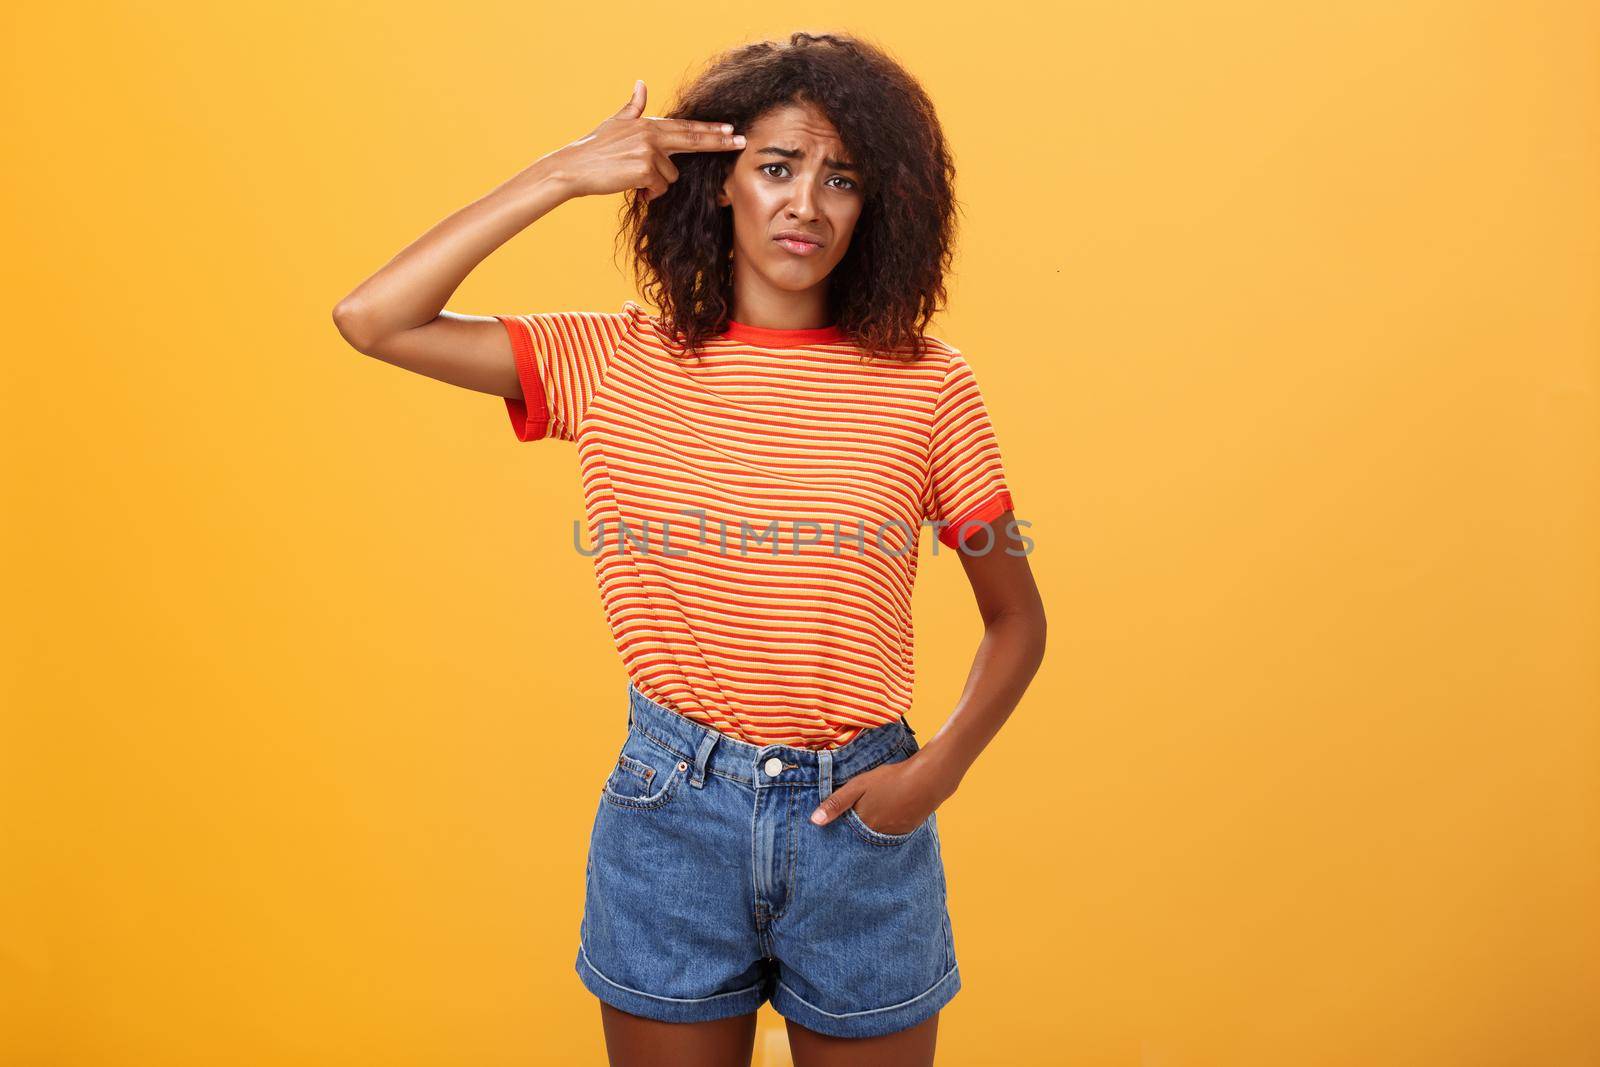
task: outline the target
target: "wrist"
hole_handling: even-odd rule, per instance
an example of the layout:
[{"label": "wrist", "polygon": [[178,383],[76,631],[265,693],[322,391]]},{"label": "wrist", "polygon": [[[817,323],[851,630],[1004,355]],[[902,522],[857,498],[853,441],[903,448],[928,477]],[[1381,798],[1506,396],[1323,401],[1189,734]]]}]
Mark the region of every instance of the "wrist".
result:
[{"label": "wrist", "polygon": [[914,758],[942,797],[946,799],[955,794],[968,767],[968,763],[958,758],[958,754],[951,750],[949,746],[936,737],[918,748]]},{"label": "wrist", "polygon": [[513,177],[507,184],[524,194],[538,198],[545,203],[546,209],[581,195],[570,175],[566,173],[552,155],[546,155],[537,160]]}]

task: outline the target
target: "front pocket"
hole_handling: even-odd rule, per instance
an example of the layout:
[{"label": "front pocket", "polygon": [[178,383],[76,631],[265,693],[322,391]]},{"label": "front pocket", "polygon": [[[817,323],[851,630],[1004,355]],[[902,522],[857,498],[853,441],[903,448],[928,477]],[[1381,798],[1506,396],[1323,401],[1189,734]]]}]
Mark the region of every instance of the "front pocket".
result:
[{"label": "front pocket", "polygon": [[845,819],[858,836],[871,844],[885,846],[897,846],[909,841],[925,831],[928,827],[932,818],[931,814],[919,826],[908,832],[897,834],[884,833],[867,825],[852,807],[845,810]]}]

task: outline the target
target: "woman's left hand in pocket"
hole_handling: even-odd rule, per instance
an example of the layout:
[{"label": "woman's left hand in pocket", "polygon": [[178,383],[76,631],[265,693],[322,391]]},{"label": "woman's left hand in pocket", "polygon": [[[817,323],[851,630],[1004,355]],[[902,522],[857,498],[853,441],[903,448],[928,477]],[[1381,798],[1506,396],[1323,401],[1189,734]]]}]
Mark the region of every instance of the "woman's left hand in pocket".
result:
[{"label": "woman's left hand in pocket", "polygon": [[920,826],[950,794],[926,765],[919,765],[920,751],[899,762],[882,765],[852,777],[831,793],[811,815],[812,823],[825,826],[851,808],[870,829],[886,834],[908,833]]}]

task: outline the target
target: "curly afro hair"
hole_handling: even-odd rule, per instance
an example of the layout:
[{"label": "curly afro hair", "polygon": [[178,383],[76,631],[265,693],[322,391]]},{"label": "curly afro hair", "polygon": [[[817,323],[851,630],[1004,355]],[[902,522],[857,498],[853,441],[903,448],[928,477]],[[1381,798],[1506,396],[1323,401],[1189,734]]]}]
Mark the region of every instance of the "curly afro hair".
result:
[{"label": "curly afro hair", "polygon": [[[735,47],[715,57],[683,90],[667,118],[730,123],[742,130],[771,109],[790,104],[813,105],[830,119],[861,173],[864,201],[849,247],[829,277],[829,304],[835,324],[869,355],[914,361],[925,352],[924,330],[947,299],[944,279],[952,260],[955,226],[954,166],[932,103],[916,80],[882,50],[849,35],[796,32],[785,42],[770,40]],[[636,285],[660,309],[662,332],[692,352],[727,328],[733,302],[732,273],[733,221],[731,208],[717,205],[716,197],[737,152],[686,152],[672,158],[680,174],[667,193],[650,202],[641,192],[625,199],[618,239],[631,237]]]}]

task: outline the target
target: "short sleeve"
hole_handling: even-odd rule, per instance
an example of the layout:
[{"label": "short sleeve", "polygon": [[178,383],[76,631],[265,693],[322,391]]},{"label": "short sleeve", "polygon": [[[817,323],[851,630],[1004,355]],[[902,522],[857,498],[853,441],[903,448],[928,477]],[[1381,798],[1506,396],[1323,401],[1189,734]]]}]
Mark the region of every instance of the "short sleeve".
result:
[{"label": "short sleeve", "polygon": [[949,524],[936,527],[938,540],[947,547],[958,548],[958,537],[972,538],[979,528],[1013,507],[996,434],[973,371],[962,354],[956,351],[950,358],[934,405],[929,445],[929,485],[926,502],[928,519]]},{"label": "short sleeve", "polygon": [[609,368],[612,358],[640,310],[631,300],[620,313],[574,311],[494,316],[508,332],[523,393],[521,398],[504,398],[506,410],[518,441],[528,441],[547,438],[575,441],[581,421]]}]

